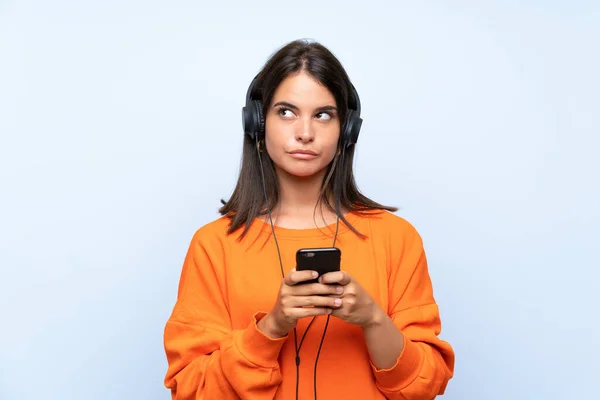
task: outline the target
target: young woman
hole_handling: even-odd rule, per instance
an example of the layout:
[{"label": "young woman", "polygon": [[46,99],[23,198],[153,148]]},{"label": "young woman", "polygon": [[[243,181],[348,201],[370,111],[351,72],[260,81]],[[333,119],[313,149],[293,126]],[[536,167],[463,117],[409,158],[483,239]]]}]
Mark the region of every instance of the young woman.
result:
[{"label": "young woman", "polygon": [[[442,326],[434,297],[421,236],[407,221],[391,212],[397,209],[383,206],[361,194],[355,184],[352,170],[354,149],[361,125],[359,98],[340,62],[321,44],[295,40],[275,53],[250,85],[243,113],[245,135],[240,176],[231,198],[220,209],[222,216],[199,229],[193,237],[183,267],[176,304],[164,330],[164,343],[169,367],[164,381],[174,400],[203,399],[378,399],[429,400],[444,392],[454,370],[454,351],[448,343],[438,338]],[[316,283],[301,283],[315,278],[316,272],[295,270],[298,248],[338,247],[342,253],[341,270],[322,274]]]}]

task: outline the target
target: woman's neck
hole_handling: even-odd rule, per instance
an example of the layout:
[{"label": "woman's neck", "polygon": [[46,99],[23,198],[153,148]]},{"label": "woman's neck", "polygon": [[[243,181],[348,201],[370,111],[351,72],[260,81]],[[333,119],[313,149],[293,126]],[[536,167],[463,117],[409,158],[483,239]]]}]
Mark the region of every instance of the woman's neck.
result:
[{"label": "woman's neck", "polygon": [[319,201],[321,194],[321,187],[325,171],[307,178],[300,178],[292,176],[283,172],[278,173],[280,192],[279,201],[272,211],[273,215],[273,222],[279,226],[292,229],[301,229],[319,227],[323,227],[335,223],[337,217],[335,213],[328,209],[326,205]]}]

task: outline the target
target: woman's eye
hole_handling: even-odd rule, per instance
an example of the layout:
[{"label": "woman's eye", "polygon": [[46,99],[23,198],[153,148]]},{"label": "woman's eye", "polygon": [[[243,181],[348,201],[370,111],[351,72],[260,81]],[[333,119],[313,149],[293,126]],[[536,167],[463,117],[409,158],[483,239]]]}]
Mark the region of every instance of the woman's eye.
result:
[{"label": "woman's eye", "polygon": [[289,117],[293,116],[293,112],[291,110],[284,108],[282,108],[278,110],[278,114],[284,117]]},{"label": "woman's eye", "polygon": [[329,120],[333,117],[328,113],[326,112],[321,112],[317,114],[317,118],[323,120]]}]

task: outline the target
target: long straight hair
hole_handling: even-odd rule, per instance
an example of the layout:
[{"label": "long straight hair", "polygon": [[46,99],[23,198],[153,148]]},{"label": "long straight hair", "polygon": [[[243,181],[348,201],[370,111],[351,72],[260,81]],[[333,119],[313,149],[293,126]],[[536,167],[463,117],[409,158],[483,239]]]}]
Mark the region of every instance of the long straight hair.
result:
[{"label": "long straight hair", "polygon": [[[328,88],[335,98],[341,121],[345,121],[350,106],[354,107],[357,101],[352,94],[351,83],[344,68],[336,57],[320,43],[297,40],[286,45],[272,55],[257,76],[254,89],[253,97],[262,99],[263,115],[267,115],[275,91],[281,82],[290,75],[303,71]],[[255,218],[264,215],[278,203],[280,194],[280,187],[274,164],[260,143],[245,135],[242,154],[241,167],[236,186],[229,200],[221,200],[223,205],[219,209],[219,213],[229,217],[231,221],[228,231],[229,235],[244,226],[240,239],[246,234]],[[342,208],[359,214],[375,210],[397,211],[396,207],[382,205],[370,199],[360,192],[354,179],[353,166],[355,145],[346,147],[342,140],[342,134],[345,123],[342,123],[338,145],[338,151],[328,167],[322,183],[321,194],[316,206],[322,203],[333,212],[355,233],[363,237],[344,217]],[[262,160],[268,205],[265,201],[259,156]]]}]

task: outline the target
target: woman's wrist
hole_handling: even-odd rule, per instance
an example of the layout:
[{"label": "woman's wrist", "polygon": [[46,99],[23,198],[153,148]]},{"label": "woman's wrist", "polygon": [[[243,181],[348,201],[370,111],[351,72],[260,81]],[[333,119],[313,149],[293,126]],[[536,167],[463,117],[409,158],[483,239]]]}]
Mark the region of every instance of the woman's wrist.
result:
[{"label": "woman's wrist", "polygon": [[385,320],[389,318],[385,311],[375,303],[373,303],[372,310],[369,320],[365,323],[360,326],[364,330],[373,328],[382,325],[385,321]]},{"label": "woman's wrist", "polygon": [[278,330],[271,314],[267,313],[265,316],[258,321],[257,326],[260,331],[272,339],[278,339],[286,336],[288,333],[283,333]]}]

